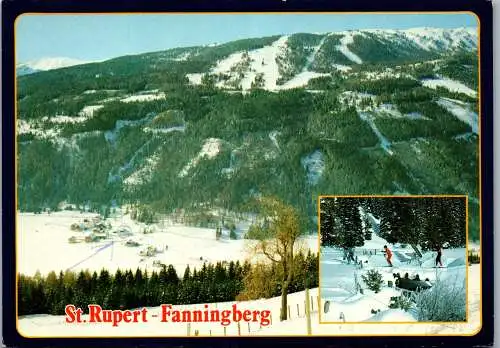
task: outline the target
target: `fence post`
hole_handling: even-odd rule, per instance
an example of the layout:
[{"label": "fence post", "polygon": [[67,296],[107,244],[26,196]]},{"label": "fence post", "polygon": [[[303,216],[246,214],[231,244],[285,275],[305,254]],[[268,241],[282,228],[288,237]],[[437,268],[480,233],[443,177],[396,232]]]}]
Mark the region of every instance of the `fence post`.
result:
[{"label": "fence post", "polygon": [[190,336],[191,328],[191,324],[189,323],[187,323],[187,336]]},{"label": "fence post", "polygon": [[297,317],[299,317],[299,304],[298,303],[296,304],[297,308]]},{"label": "fence post", "polygon": [[306,288],[305,297],[306,295],[306,302],[305,311],[307,327],[307,335],[311,335],[312,333],[311,324],[311,320],[309,298],[309,290],[310,289]]},{"label": "fence post", "polygon": [[248,329],[248,333],[250,333],[250,322],[247,322]]},{"label": "fence post", "polygon": [[226,336],[226,326],[224,326],[224,336]]},{"label": "fence post", "polygon": [[313,297],[312,295],[310,300],[311,302],[311,311],[314,311],[314,304]]},{"label": "fence post", "polygon": [[238,331],[238,336],[241,336],[241,328],[239,320],[237,323]]},{"label": "fence post", "polygon": [[290,305],[288,305],[288,319],[291,319],[291,314]]}]

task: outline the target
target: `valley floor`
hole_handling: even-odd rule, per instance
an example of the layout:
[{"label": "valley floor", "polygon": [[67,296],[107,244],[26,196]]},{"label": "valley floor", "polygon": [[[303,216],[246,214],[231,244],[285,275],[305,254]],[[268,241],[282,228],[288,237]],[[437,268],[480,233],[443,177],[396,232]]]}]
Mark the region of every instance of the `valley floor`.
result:
[{"label": "valley floor", "polygon": [[[240,239],[232,240],[228,238],[228,232],[218,241],[215,237],[215,228],[203,228],[191,227],[167,221],[152,226],[154,233],[143,234],[142,230],[147,226],[130,219],[129,215],[107,219],[112,225],[111,231],[123,228],[131,231],[131,236],[120,236],[111,232],[109,237],[99,242],[87,243],[83,241],[76,243],[68,243],[69,237],[75,237],[79,240],[84,239],[85,232],[71,231],[70,226],[74,223],[80,223],[85,219],[92,219],[96,214],[63,211],[49,214],[36,214],[24,213],[18,214],[17,244],[19,251],[17,272],[27,275],[33,275],[38,271],[43,275],[53,271],[57,272],[68,270],[78,271],[82,270],[99,271],[104,268],[113,273],[117,269],[127,269],[160,270],[152,263],[159,262],[167,265],[172,264],[180,277],[187,266],[199,268],[206,262],[231,261],[243,261],[251,256],[249,247],[252,242],[241,238],[252,221],[241,221],[237,226],[237,233]],[[318,251],[318,238],[314,235],[303,238],[304,246],[314,251]],[[151,246],[159,252],[150,257],[139,255]],[[127,246],[127,240],[139,243],[137,247]]]}]

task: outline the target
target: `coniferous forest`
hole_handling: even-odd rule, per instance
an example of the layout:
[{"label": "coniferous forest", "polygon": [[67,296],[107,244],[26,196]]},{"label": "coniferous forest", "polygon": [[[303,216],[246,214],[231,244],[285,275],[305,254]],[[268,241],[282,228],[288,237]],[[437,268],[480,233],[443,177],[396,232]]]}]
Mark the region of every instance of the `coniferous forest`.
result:
[{"label": "coniferous forest", "polygon": [[[113,274],[104,269],[99,272],[82,271],[78,272],[68,271],[57,274],[52,272],[45,276],[38,274],[34,276],[19,275],[18,288],[18,314],[23,315],[47,313],[55,315],[64,314],[66,304],[72,304],[86,311],[88,304],[98,304],[107,309],[128,309],[165,304],[178,305],[182,304],[209,303],[274,297],[281,295],[280,283],[281,276],[279,266],[272,264],[262,264],[252,265],[248,262],[231,261],[226,263],[205,263],[201,269],[187,267],[182,275],[178,275],[172,264],[158,271],[148,272],[140,269],[134,270],[118,270]],[[288,286],[291,293],[318,286],[318,257],[310,252],[305,255],[300,253],[295,256],[293,282]]]},{"label": "coniferous forest", "polygon": [[323,246],[336,246],[346,248],[361,247],[368,240],[373,227],[370,219],[379,219],[377,234],[391,244],[400,243],[418,245],[424,250],[435,250],[442,247],[464,247],[466,243],[467,214],[466,197],[442,197],[387,197],[361,198],[339,197],[323,198],[320,204],[320,228],[321,242]]}]

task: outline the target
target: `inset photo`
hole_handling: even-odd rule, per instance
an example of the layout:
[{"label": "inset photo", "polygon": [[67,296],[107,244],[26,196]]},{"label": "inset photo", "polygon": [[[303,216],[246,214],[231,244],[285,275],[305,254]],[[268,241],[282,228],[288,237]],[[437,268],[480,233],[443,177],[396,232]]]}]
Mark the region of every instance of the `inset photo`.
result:
[{"label": "inset photo", "polygon": [[319,200],[320,276],[319,282],[321,306],[320,323],[372,323],[467,322],[467,196],[321,196]]}]

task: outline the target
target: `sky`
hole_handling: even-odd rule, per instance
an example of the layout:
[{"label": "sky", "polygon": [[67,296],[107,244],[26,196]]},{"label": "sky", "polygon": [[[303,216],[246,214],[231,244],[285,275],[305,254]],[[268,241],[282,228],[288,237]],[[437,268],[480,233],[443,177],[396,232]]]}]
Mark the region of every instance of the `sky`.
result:
[{"label": "sky", "polygon": [[125,55],[164,50],[168,48],[221,43],[244,38],[303,32],[326,32],[361,29],[404,29],[418,27],[454,28],[459,27],[477,27],[476,17],[471,14],[326,14],[319,14],[121,14],[52,15],[28,14],[20,16],[16,22],[16,59],[18,63],[26,62],[49,57],[66,57],[87,61],[97,61]]}]

